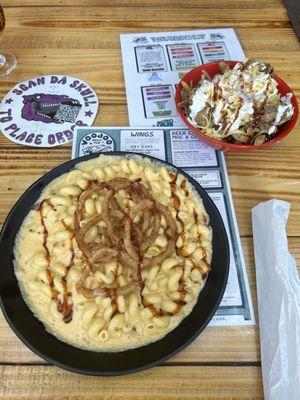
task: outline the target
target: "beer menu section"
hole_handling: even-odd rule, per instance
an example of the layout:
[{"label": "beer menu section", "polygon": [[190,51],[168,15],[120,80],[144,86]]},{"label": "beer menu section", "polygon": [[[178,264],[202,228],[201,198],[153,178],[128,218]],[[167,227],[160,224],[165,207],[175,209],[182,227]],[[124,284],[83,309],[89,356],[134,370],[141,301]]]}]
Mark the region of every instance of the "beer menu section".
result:
[{"label": "beer menu section", "polygon": [[183,124],[177,113],[174,96],[177,84],[183,75],[193,68],[206,63],[227,60],[243,60],[245,56],[234,30],[229,28],[226,29],[215,29],[188,31],[130,34],[120,35],[123,61],[130,125],[159,127],[168,126],[182,126]]}]

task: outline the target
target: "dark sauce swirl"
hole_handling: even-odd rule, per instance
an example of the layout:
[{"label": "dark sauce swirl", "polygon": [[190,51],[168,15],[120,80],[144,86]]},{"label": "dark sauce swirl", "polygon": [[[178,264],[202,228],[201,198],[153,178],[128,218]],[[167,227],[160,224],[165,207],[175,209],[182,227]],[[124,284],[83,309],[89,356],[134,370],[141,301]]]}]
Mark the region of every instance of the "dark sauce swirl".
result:
[{"label": "dark sauce swirl", "polygon": [[48,230],[45,222],[44,207],[44,203],[54,209],[52,204],[49,199],[45,199],[39,204],[38,209],[40,216],[41,223],[43,228],[43,246],[45,250],[47,263],[45,270],[47,275],[48,281],[51,291],[51,298],[56,301],[57,311],[62,314],[64,323],[68,323],[72,320],[73,312],[73,308],[71,300],[71,293],[68,293],[67,288],[67,283],[66,281],[69,270],[73,266],[74,262],[75,253],[73,245],[73,239],[75,234],[72,228],[65,224],[63,220],[62,221],[63,226],[69,231],[72,231],[72,235],[70,241],[70,248],[71,256],[64,275],[62,278],[62,284],[64,289],[63,296],[63,300],[59,300],[59,293],[54,285],[53,276],[52,272],[50,268],[51,260],[50,251],[47,244],[48,242],[49,231]]}]

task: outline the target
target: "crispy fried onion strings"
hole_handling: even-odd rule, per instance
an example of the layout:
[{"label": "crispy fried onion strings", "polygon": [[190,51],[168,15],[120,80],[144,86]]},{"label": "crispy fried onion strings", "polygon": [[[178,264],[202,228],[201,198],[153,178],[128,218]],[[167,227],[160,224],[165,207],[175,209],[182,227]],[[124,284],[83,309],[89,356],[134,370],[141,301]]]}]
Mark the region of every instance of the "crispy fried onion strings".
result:
[{"label": "crispy fried onion strings", "polygon": [[[86,262],[80,279],[76,286],[77,291],[87,298],[93,298],[97,296],[109,296],[114,297],[121,294],[126,294],[144,287],[141,275],[141,268],[161,263],[175,251],[175,245],[178,235],[175,221],[168,208],[155,201],[148,190],[139,180],[133,181],[123,178],[117,178],[112,180],[88,185],[87,189],[80,195],[75,215],[75,233],[78,246],[82,253]],[[117,283],[118,279],[112,284],[101,283],[98,288],[87,288],[86,282],[92,271],[104,270],[104,263],[115,261],[126,269],[130,282],[122,286]],[[159,233],[162,215],[166,221],[165,234],[168,240],[166,248],[160,254],[150,257],[146,256],[146,252],[155,241]],[[94,195],[101,195],[101,212],[95,216],[83,225],[81,224],[85,202]],[[130,200],[135,203],[129,213],[121,207],[117,200],[116,196],[120,189],[124,191]],[[98,230],[98,235],[103,238],[99,243],[87,243],[85,237],[95,225]]]}]

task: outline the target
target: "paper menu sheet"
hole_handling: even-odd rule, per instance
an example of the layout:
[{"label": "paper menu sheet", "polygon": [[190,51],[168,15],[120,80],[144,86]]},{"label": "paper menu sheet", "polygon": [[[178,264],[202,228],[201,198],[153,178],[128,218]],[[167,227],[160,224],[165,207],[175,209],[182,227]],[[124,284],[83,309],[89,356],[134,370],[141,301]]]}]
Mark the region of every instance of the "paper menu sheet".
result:
[{"label": "paper menu sheet", "polygon": [[247,277],[231,195],[225,161],[223,153],[218,152],[208,146],[193,135],[188,129],[180,128],[154,128],[156,129],[125,127],[96,127],[92,128],[78,128],[73,141],[72,158],[93,153],[117,150],[144,153],[169,162],[181,168],[189,174],[205,188],[221,213],[228,236],[230,249],[230,267],[228,283],[222,302],[210,325],[226,326],[231,325],[247,325],[254,324],[254,320],[252,304]]},{"label": "paper menu sheet", "polygon": [[177,113],[174,96],[177,85],[183,75],[197,66],[210,62],[226,60],[243,60],[245,56],[235,32],[232,28],[214,29],[187,31],[125,34],[120,35],[125,80],[130,126],[184,126]]}]

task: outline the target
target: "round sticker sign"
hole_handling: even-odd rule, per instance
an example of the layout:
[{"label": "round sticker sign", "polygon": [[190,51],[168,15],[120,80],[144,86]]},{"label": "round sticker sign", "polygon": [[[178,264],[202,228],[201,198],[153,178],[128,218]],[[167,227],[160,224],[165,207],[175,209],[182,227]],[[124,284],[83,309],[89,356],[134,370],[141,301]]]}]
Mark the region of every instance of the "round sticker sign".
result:
[{"label": "round sticker sign", "polygon": [[98,108],[98,100],[95,92],[89,85],[80,79],[68,76],[58,75],[48,75],[30,79],[18,84],[6,94],[0,105],[0,128],[3,134],[10,140],[16,143],[36,147],[52,147],[67,143],[73,139],[73,134],[76,127],[91,126],[96,116]]}]

